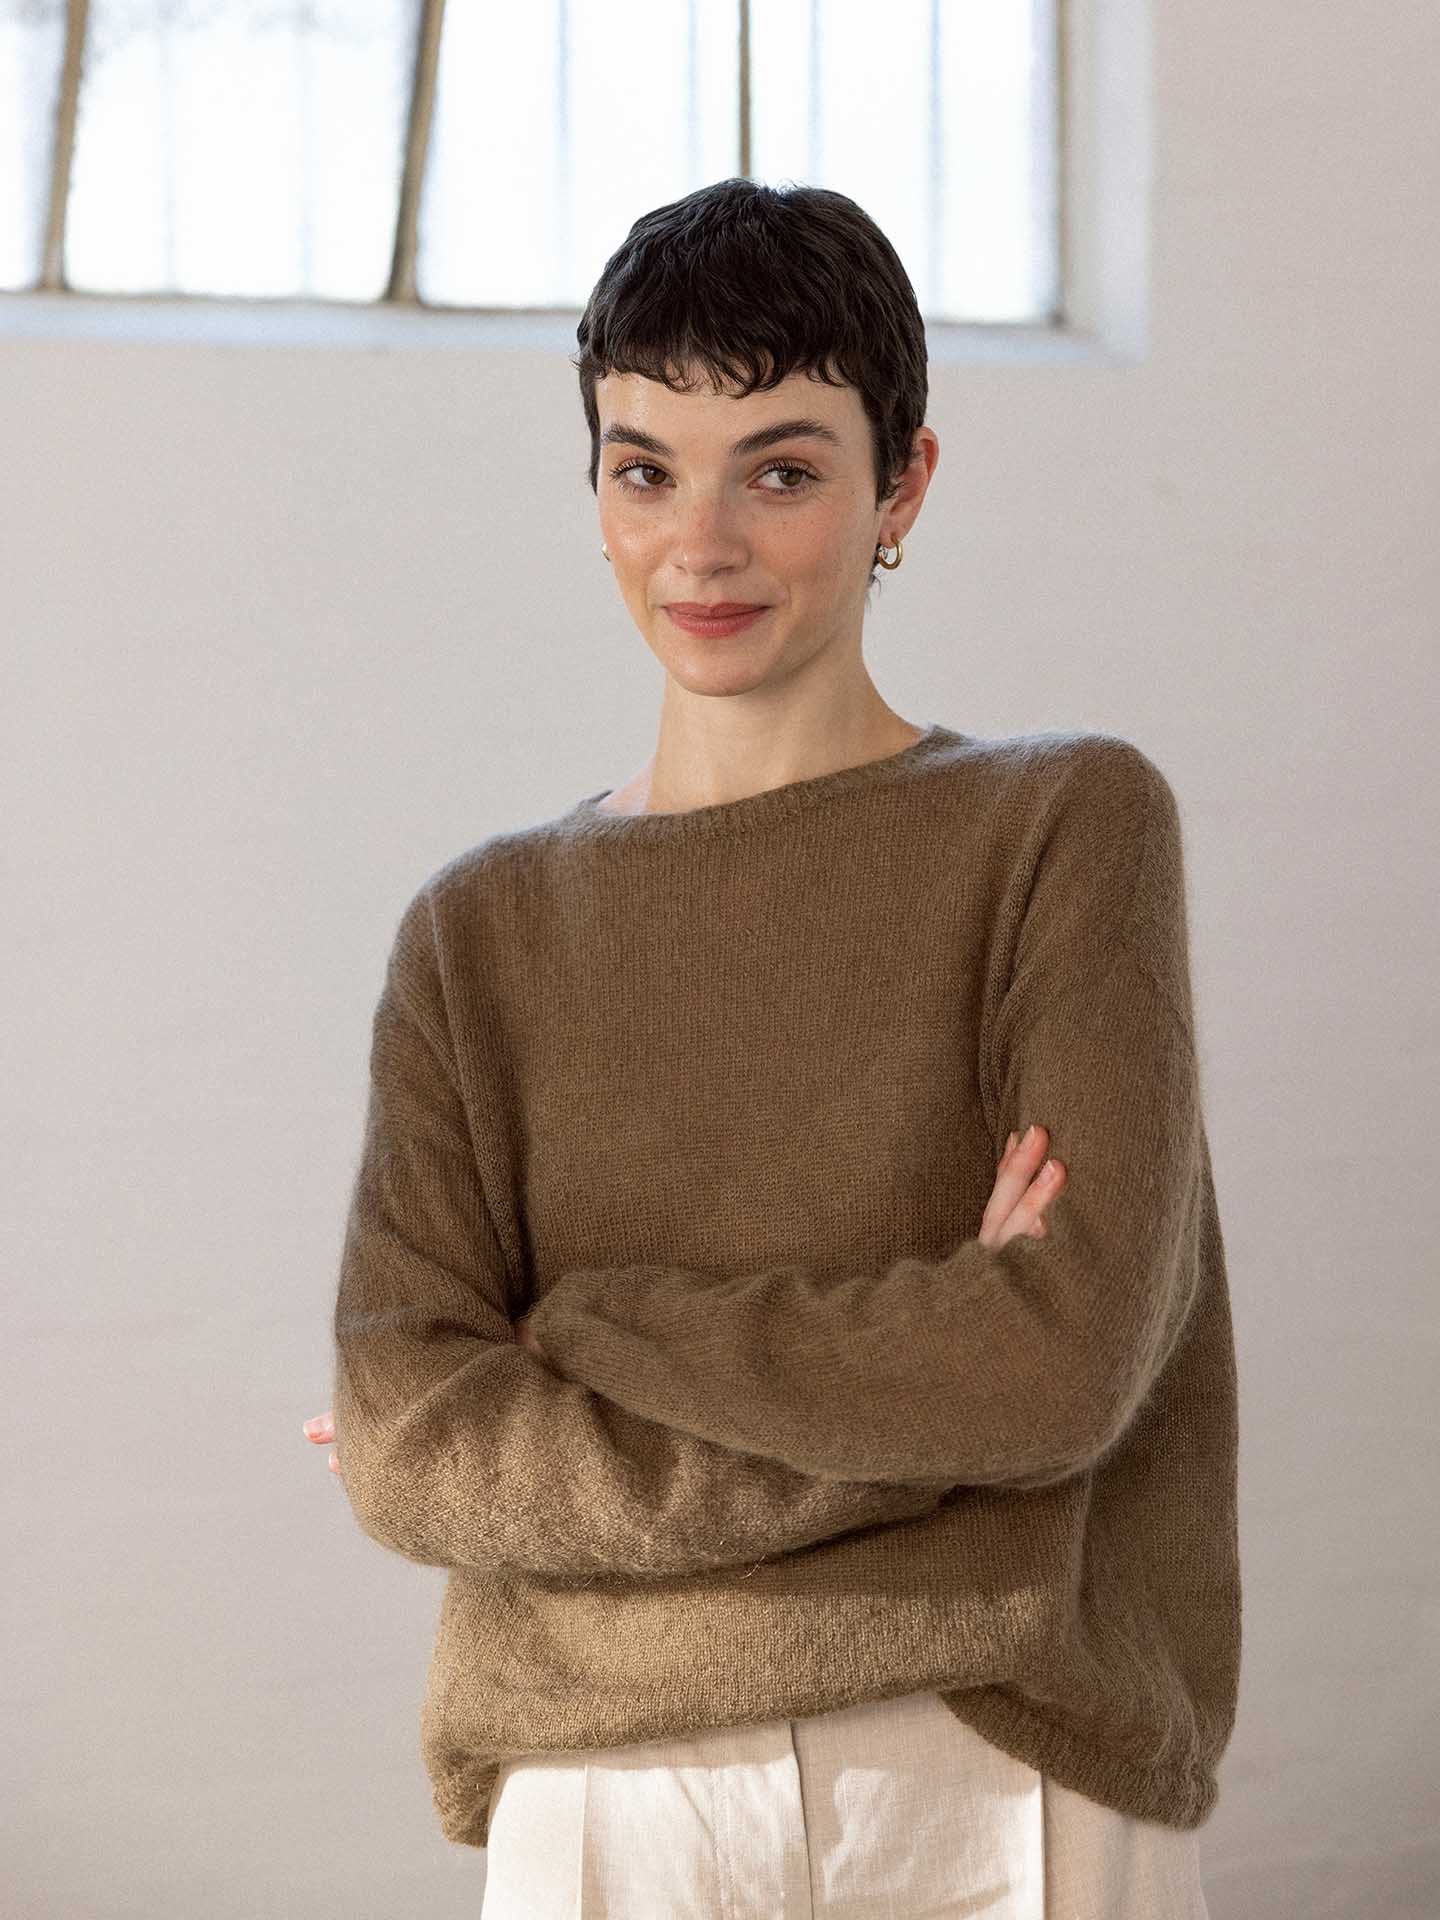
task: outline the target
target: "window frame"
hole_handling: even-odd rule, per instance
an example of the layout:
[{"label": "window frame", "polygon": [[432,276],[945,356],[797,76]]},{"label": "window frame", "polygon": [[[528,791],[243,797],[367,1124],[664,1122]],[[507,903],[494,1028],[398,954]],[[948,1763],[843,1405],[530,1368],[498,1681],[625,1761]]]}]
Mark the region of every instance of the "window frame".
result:
[{"label": "window frame", "polygon": [[[1150,238],[1153,162],[1152,0],[1056,0],[1058,38],[1060,311],[1043,322],[926,322],[930,364],[1140,364],[1148,357]],[[69,0],[51,197],[38,287],[0,293],[0,338],[408,349],[431,348],[574,352],[578,308],[487,309],[420,303],[415,292],[416,225],[434,97],[444,0],[423,0],[391,272],[385,293],[374,302],[207,295],[89,294],[67,291],[62,282],[63,224],[87,0]],[[741,0],[741,172],[748,172],[748,4]]]}]

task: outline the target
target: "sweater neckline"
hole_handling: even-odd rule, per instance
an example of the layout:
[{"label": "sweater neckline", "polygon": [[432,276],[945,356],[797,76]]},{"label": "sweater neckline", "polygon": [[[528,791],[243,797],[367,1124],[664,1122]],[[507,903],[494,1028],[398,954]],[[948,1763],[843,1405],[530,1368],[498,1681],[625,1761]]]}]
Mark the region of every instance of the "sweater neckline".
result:
[{"label": "sweater neckline", "polygon": [[909,746],[868,761],[789,782],[733,799],[677,810],[620,814],[602,810],[598,804],[615,790],[609,787],[580,798],[563,818],[571,829],[593,838],[650,841],[747,830],[781,819],[845,794],[899,782],[968,737],[934,721]]}]

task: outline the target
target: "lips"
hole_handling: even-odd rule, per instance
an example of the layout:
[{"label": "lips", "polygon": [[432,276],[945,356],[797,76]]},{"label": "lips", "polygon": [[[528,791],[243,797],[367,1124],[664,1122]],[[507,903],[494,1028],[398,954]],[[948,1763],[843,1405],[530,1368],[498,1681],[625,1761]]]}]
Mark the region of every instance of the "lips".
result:
[{"label": "lips", "polygon": [[[665,608],[667,618],[677,628],[701,638],[720,640],[751,630],[770,609],[769,605],[751,605],[737,612],[719,614],[714,609],[714,605],[707,607],[703,614],[693,614],[682,610],[680,605],[672,604]],[[735,603],[713,603],[719,605]]]},{"label": "lips", "polygon": [[766,603],[743,603],[722,602],[718,603],[668,603],[668,610],[692,618],[715,619],[762,610]]}]

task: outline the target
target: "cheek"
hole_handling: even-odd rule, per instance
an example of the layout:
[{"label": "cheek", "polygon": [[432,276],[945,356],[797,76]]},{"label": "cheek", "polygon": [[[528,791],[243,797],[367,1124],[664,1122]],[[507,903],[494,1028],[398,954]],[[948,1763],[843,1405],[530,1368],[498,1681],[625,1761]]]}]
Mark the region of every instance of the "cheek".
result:
[{"label": "cheek", "polygon": [[600,523],[612,550],[621,550],[633,556],[645,556],[664,543],[663,515],[656,511],[630,505],[622,500],[615,500],[600,513]]},{"label": "cheek", "polygon": [[833,515],[797,515],[788,524],[772,530],[766,544],[773,564],[824,593],[834,592],[843,586],[845,573],[853,557],[854,533],[847,523],[841,524]]}]

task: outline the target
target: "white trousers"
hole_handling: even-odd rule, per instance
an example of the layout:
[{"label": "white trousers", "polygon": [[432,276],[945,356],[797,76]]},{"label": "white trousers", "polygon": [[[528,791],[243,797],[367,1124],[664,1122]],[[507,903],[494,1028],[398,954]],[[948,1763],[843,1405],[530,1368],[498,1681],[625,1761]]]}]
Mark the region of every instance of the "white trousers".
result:
[{"label": "white trousers", "polygon": [[493,1791],[481,1920],[851,1920],[1210,1920],[1199,1876],[1198,1834],[1143,1821],[1102,1806],[1004,1753],[951,1713],[932,1691],[821,1714],[590,1752],[529,1756],[505,1763]]}]

